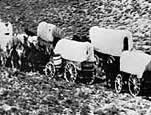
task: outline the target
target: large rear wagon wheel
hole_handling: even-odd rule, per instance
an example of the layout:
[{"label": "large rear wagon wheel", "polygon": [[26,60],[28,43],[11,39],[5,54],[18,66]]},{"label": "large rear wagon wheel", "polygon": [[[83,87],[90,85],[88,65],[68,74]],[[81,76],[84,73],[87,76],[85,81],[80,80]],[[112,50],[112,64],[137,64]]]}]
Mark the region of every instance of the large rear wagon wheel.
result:
[{"label": "large rear wagon wheel", "polygon": [[135,97],[136,96],[140,95],[141,93],[141,82],[139,78],[137,78],[137,75],[130,75],[128,82],[128,86],[130,94]]},{"label": "large rear wagon wheel", "polygon": [[115,89],[116,93],[121,93],[123,90],[123,78],[122,74],[118,74],[115,79]]},{"label": "large rear wagon wheel", "polygon": [[72,63],[67,63],[65,66],[65,68],[64,77],[67,82],[75,82],[75,81],[77,78],[77,70],[74,64]]},{"label": "large rear wagon wheel", "polygon": [[53,63],[53,61],[52,63],[51,61],[47,63],[44,70],[45,75],[50,77],[53,78],[55,74],[55,67]]}]

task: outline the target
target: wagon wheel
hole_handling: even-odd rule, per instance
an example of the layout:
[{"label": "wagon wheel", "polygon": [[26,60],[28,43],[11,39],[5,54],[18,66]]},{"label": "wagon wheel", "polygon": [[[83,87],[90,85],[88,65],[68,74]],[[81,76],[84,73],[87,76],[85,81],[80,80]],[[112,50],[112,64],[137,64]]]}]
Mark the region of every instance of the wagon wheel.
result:
[{"label": "wagon wheel", "polygon": [[93,84],[97,75],[96,72],[93,72],[93,74],[89,82],[85,83],[88,85],[89,85]]},{"label": "wagon wheel", "polygon": [[123,79],[122,81],[123,77],[121,74],[118,74],[115,79],[115,89],[116,93],[121,93],[123,89]]},{"label": "wagon wheel", "polygon": [[96,63],[96,76],[99,77],[99,76],[101,77],[106,74],[105,73],[103,66],[103,59],[98,57],[99,56],[95,55]]},{"label": "wagon wheel", "polygon": [[132,96],[138,96],[141,92],[141,83],[139,77],[138,79],[136,75],[130,75],[128,82],[128,85],[129,91]]},{"label": "wagon wheel", "polygon": [[51,61],[47,63],[44,70],[46,76],[51,76],[49,77],[53,78],[55,74],[55,67],[53,63],[53,61],[52,63]]},{"label": "wagon wheel", "polygon": [[74,82],[75,82],[75,81],[77,77],[77,71],[75,65],[72,63],[67,63],[65,67],[65,70],[64,77],[67,82],[71,82],[69,81]]},{"label": "wagon wheel", "polygon": [[112,64],[115,60],[116,59],[112,56],[109,56],[107,60],[107,64]]}]

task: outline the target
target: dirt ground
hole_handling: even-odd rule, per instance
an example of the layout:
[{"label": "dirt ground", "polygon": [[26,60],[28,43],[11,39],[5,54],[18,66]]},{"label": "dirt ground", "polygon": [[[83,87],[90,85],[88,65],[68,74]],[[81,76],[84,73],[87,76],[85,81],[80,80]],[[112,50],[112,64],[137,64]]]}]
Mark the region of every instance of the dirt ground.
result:
[{"label": "dirt ground", "polygon": [[59,80],[51,79],[43,75],[37,74],[31,74],[16,72],[14,73],[11,69],[1,68],[0,87],[0,114],[9,115],[151,115],[151,109],[150,100],[149,96],[142,96],[134,97],[130,96],[128,92],[123,93],[119,94],[116,94],[113,89],[106,88],[104,82],[99,81],[99,82],[92,85],[79,84],[73,83],[68,83],[63,80]]}]

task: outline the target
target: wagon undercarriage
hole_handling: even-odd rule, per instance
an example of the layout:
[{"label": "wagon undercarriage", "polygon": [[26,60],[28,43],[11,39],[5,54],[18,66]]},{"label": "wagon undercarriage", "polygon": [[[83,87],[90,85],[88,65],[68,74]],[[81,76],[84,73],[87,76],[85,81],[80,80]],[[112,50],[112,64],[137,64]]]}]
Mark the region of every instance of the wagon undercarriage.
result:
[{"label": "wagon undercarriage", "polygon": [[63,78],[68,82],[80,82],[88,84],[92,84],[94,81],[96,74],[96,69],[95,62],[86,62],[78,63],[73,61],[67,60],[61,58],[60,55],[54,57],[57,59],[52,59],[54,60],[48,62],[46,65],[44,70],[45,74],[46,75],[51,78],[55,78],[56,80],[56,78],[61,76]]},{"label": "wagon undercarriage", "polygon": [[151,75],[151,72],[146,72],[148,71],[144,72],[143,76],[142,78],[138,78],[138,76],[133,74],[122,72],[121,72],[116,76],[115,81],[115,91],[118,93],[125,92],[129,91],[128,92],[133,96],[143,95],[145,93],[149,93],[151,88],[151,80],[149,76]]}]

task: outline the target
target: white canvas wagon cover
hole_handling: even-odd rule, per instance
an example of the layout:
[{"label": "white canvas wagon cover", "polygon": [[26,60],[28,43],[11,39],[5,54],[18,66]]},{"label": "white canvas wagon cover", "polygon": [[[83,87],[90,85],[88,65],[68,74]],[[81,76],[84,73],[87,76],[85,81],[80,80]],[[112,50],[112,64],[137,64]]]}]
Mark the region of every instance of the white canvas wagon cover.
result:
[{"label": "white canvas wagon cover", "polygon": [[0,22],[0,44],[1,48],[5,51],[6,50],[6,46],[8,42],[12,39],[13,31],[13,27],[11,23],[9,22]]},{"label": "white canvas wagon cover", "polygon": [[55,53],[58,54],[59,54],[65,59],[78,62],[89,61],[95,61],[94,54],[93,46],[88,42],[80,42],[72,40],[66,39],[61,39],[57,44],[54,50]]},{"label": "white canvas wagon cover", "polygon": [[37,28],[37,36],[39,36],[39,37],[47,42],[53,42],[54,38],[54,36],[57,37],[61,38],[62,37],[62,33],[61,29],[56,26],[56,25],[45,22],[40,22]]},{"label": "white canvas wagon cover", "polygon": [[92,43],[97,51],[102,53],[109,54],[115,56],[120,56],[122,52],[124,44],[124,39],[127,38],[128,40],[128,49],[129,51],[132,47],[132,36],[131,32],[130,32],[126,30],[117,30],[101,28],[97,26],[93,26],[95,27],[91,27],[89,31],[89,35]]},{"label": "white canvas wagon cover", "polygon": [[143,53],[145,52],[135,50],[133,51],[124,51],[121,56],[120,59],[120,71],[121,71],[132,74],[138,75],[139,78],[141,78],[143,74],[143,73],[150,62],[151,60],[151,56],[147,54]]}]

